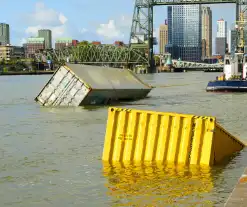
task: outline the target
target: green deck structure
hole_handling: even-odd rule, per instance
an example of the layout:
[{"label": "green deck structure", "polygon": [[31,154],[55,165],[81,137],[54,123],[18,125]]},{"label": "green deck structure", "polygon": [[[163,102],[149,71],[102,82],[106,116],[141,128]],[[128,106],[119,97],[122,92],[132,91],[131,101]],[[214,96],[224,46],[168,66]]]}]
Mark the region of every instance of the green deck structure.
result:
[{"label": "green deck structure", "polygon": [[122,65],[127,64],[134,65],[138,65],[142,64],[147,65],[148,63],[148,59],[143,48],[136,48],[123,46],[105,45],[97,45],[90,44],[86,45],[73,47],[68,47],[58,50],[50,49],[52,50],[42,50],[36,53],[36,59],[42,62],[46,62],[47,60],[51,60],[54,62],[66,62],[68,61],[72,63],[87,64],[95,64],[93,65],[102,64],[109,64]]}]

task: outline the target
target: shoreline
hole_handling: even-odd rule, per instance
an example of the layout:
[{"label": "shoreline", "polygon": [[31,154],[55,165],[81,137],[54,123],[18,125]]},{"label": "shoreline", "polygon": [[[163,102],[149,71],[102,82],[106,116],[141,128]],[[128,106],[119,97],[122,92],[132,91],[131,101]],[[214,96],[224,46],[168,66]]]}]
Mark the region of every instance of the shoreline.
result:
[{"label": "shoreline", "polygon": [[52,74],[56,71],[45,71],[41,70],[43,71],[19,71],[15,72],[15,71],[2,72],[1,71],[0,76],[4,76],[19,75],[45,75]]}]

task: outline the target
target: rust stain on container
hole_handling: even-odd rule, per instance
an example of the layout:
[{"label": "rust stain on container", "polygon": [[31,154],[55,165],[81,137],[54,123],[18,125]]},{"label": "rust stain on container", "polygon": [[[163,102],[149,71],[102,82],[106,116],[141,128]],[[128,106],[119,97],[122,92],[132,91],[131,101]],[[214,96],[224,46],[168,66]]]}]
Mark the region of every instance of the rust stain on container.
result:
[{"label": "rust stain on container", "polygon": [[223,158],[241,150],[246,146],[243,143],[220,126],[216,121],[215,117],[198,116],[183,114],[158,112],[130,109],[124,109],[111,107],[108,111],[108,119],[102,160],[107,161],[155,161],[178,164],[212,165],[220,162]]}]

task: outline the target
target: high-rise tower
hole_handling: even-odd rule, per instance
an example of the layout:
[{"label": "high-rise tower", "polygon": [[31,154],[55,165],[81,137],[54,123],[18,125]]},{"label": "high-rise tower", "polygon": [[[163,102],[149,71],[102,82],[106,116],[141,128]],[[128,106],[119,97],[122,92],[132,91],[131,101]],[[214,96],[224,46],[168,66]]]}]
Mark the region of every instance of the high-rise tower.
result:
[{"label": "high-rise tower", "polygon": [[160,25],[159,30],[159,48],[160,54],[164,54],[165,52],[165,47],[168,43],[168,25],[166,20],[165,24]]},{"label": "high-rise tower", "polygon": [[39,30],[38,33],[38,37],[40,38],[44,38],[45,42],[45,49],[51,49],[52,47],[52,34],[51,30],[45,29],[41,29],[43,30]]},{"label": "high-rise tower", "polygon": [[201,61],[202,54],[201,35],[201,5],[180,5],[178,6],[168,6],[168,40],[167,51],[171,53],[172,58],[176,59],[180,58],[183,60],[188,61],[197,62]]},{"label": "high-rise tower", "polygon": [[207,57],[211,57],[212,55],[212,12],[210,8],[211,7],[202,7],[202,56],[203,58]]},{"label": "high-rise tower", "polygon": [[224,56],[226,52],[227,34],[227,22],[223,19],[221,19],[217,21],[217,28],[216,45],[216,54],[218,54]]},{"label": "high-rise tower", "polygon": [[9,25],[4,23],[0,23],[0,43],[1,45],[5,45],[10,44],[10,38]]}]

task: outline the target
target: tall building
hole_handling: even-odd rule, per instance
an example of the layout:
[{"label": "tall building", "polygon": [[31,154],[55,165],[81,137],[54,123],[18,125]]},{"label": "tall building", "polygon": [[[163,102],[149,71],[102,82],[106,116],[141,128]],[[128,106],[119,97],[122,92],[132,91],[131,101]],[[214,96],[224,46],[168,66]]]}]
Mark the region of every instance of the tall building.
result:
[{"label": "tall building", "polygon": [[1,45],[5,45],[10,44],[10,38],[9,25],[4,23],[0,23],[0,43]]},{"label": "tall building", "polygon": [[33,58],[35,54],[36,51],[41,49],[45,49],[45,39],[43,38],[37,38],[31,37],[27,39],[26,50],[26,57],[29,58]]},{"label": "tall building", "polygon": [[221,19],[217,21],[217,35],[215,36],[220,37],[226,37],[227,35],[227,22],[223,19]]},{"label": "tall building", "polygon": [[159,30],[159,52],[160,54],[164,54],[165,52],[165,47],[168,43],[168,25],[166,20],[165,24],[160,25]]},{"label": "tall building", "polygon": [[201,61],[202,54],[201,35],[201,5],[180,5],[178,6],[168,6],[168,44],[166,47],[167,52],[171,53],[173,59],[181,58],[181,60],[188,61],[197,62]]},{"label": "tall building", "polygon": [[202,56],[203,58],[207,57],[211,57],[212,55],[212,12],[210,8],[211,7],[202,7]]},{"label": "tall building", "polygon": [[43,30],[39,30],[38,33],[38,37],[40,38],[44,38],[45,44],[45,49],[51,49],[52,47],[52,31],[47,29],[41,29]]},{"label": "tall building", "polygon": [[227,22],[223,20],[225,19],[221,19],[217,21],[217,29],[216,42],[215,40],[216,44],[216,54],[218,54],[224,56],[226,52],[227,34]]}]

